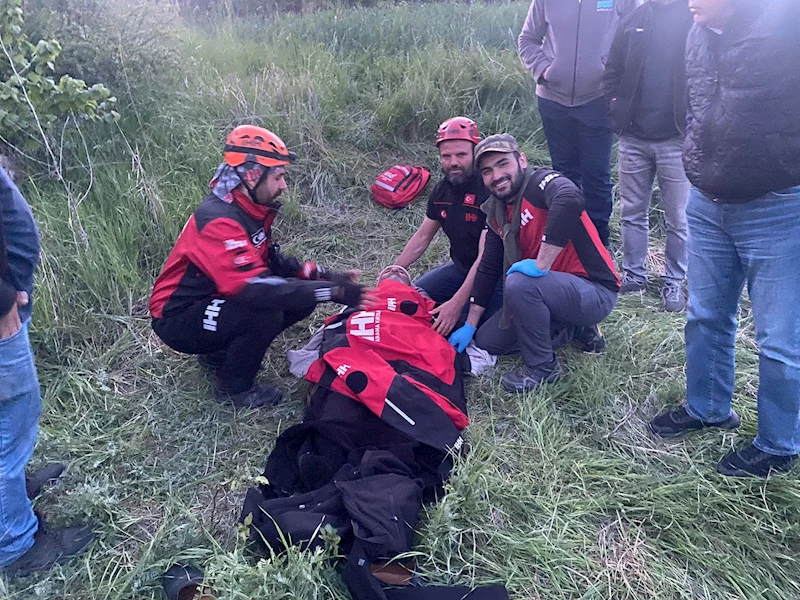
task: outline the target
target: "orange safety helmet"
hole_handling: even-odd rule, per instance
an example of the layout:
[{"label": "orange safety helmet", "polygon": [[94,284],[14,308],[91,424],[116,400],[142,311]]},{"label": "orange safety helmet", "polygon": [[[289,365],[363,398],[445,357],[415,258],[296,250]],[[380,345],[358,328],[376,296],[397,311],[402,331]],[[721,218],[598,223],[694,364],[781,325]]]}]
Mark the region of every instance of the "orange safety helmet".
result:
[{"label": "orange safety helmet", "polygon": [[288,165],[296,160],[296,154],[289,151],[283,141],[275,134],[264,128],[251,125],[240,125],[232,130],[225,141],[223,161],[232,167],[236,167],[246,162],[255,162],[266,167],[274,167]]},{"label": "orange safety helmet", "polygon": [[439,127],[437,132],[436,143],[437,147],[442,142],[448,140],[465,140],[477,144],[480,140],[480,136],[477,124],[472,120],[463,116],[458,116],[445,120]]}]

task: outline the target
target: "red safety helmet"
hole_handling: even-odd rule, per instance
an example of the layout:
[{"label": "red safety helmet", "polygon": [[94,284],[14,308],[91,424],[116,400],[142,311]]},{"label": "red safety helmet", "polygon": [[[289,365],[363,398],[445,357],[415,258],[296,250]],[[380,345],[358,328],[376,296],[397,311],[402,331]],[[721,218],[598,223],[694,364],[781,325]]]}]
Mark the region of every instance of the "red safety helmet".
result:
[{"label": "red safety helmet", "polygon": [[453,140],[465,140],[477,144],[480,140],[480,136],[477,124],[472,120],[463,116],[458,116],[445,120],[439,127],[437,132],[436,143],[437,147],[442,141]]},{"label": "red safety helmet", "polygon": [[289,151],[283,141],[275,134],[264,128],[251,125],[242,125],[235,128],[228,136],[225,143],[223,161],[232,167],[236,167],[246,162],[255,162],[266,167],[273,167],[289,165],[296,159],[296,154]]}]

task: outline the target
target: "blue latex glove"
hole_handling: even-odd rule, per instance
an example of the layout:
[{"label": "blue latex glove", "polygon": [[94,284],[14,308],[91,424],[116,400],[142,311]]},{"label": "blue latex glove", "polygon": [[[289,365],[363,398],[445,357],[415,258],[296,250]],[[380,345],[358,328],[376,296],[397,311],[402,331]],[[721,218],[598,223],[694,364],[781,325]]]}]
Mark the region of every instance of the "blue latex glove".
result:
[{"label": "blue latex glove", "polygon": [[476,331],[476,328],[468,324],[464,324],[461,328],[452,333],[448,339],[448,342],[460,353],[464,351],[472,339]]},{"label": "blue latex glove", "polygon": [[509,269],[505,275],[509,275],[515,272],[521,273],[529,277],[541,277],[548,273],[550,269],[544,270],[540,270],[536,265],[536,261],[533,259],[524,259],[513,264]]}]

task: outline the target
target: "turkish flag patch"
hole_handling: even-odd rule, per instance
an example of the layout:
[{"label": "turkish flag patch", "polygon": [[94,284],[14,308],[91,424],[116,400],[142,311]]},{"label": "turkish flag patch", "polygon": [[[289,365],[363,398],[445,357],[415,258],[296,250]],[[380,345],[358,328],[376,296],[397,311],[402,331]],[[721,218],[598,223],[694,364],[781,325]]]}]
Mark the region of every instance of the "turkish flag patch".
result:
[{"label": "turkish flag patch", "polygon": [[475,204],[476,198],[476,194],[466,194],[465,193],[463,205],[474,206]]}]

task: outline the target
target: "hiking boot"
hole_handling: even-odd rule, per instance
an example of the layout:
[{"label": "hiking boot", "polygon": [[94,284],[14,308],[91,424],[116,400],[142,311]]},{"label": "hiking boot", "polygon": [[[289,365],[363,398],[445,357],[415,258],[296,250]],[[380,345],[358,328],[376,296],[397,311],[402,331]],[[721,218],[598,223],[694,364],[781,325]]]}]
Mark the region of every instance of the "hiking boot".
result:
[{"label": "hiking boot", "polygon": [[661,290],[661,299],[665,312],[682,312],[686,307],[686,299],[680,282],[676,281],[664,281]]},{"label": "hiking boot", "polygon": [[21,576],[25,576],[37,571],[48,570],[57,564],[62,564],[71,558],[82,553],[95,538],[92,525],[86,525],[59,529],[49,528],[43,519],[39,516],[39,529],[34,535],[34,545],[23,555],[4,569],[6,573]]},{"label": "hiking boot", "polygon": [[60,476],[65,469],[65,465],[58,463],[48,463],[47,465],[33,472],[26,474],[26,491],[28,499],[34,499],[40,494],[45,485],[55,482]]},{"label": "hiking boot", "polygon": [[741,477],[753,476],[760,477],[766,477],[772,472],[781,473],[789,471],[798,458],[797,454],[783,456],[771,454],[761,451],[751,443],[739,450],[730,453],[721,459],[716,469],[719,473],[726,476]]},{"label": "hiking boot", "polygon": [[600,353],[604,352],[606,344],[598,325],[590,326],[576,326],[573,340],[573,345],[585,353]]},{"label": "hiking boot", "polygon": [[237,393],[230,393],[223,390],[216,386],[213,389],[213,394],[215,401],[221,404],[229,404],[238,407],[253,408],[277,405],[282,399],[282,394],[279,389],[271,385],[264,383],[254,384],[250,389]]},{"label": "hiking boot", "polygon": [[656,435],[667,438],[675,437],[679,437],[689,432],[703,429],[713,427],[730,430],[737,428],[740,423],[740,417],[735,411],[731,410],[729,417],[723,421],[718,423],[705,422],[690,416],[686,411],[685,406],[681,406],[659,415],[650,421],[649,426],[652,432]]},{"label": "hiking boot", "polygon": [[523,365],[507,374],[502,378],[501,383],[504,389],[511,392],[521,393],[532,390],[541,384],[546,383],[551,383],[559,380],[563,373],[562,369],[556,357],[552,362],[539,365],[535,367],[530,367]]},{"label": "hiking boot", "polygon": [[621,294],[644,291],[648,285],[646,279],[635,276],[626,270],[622,276],[621,281],[621,286],[619,292]]}]

